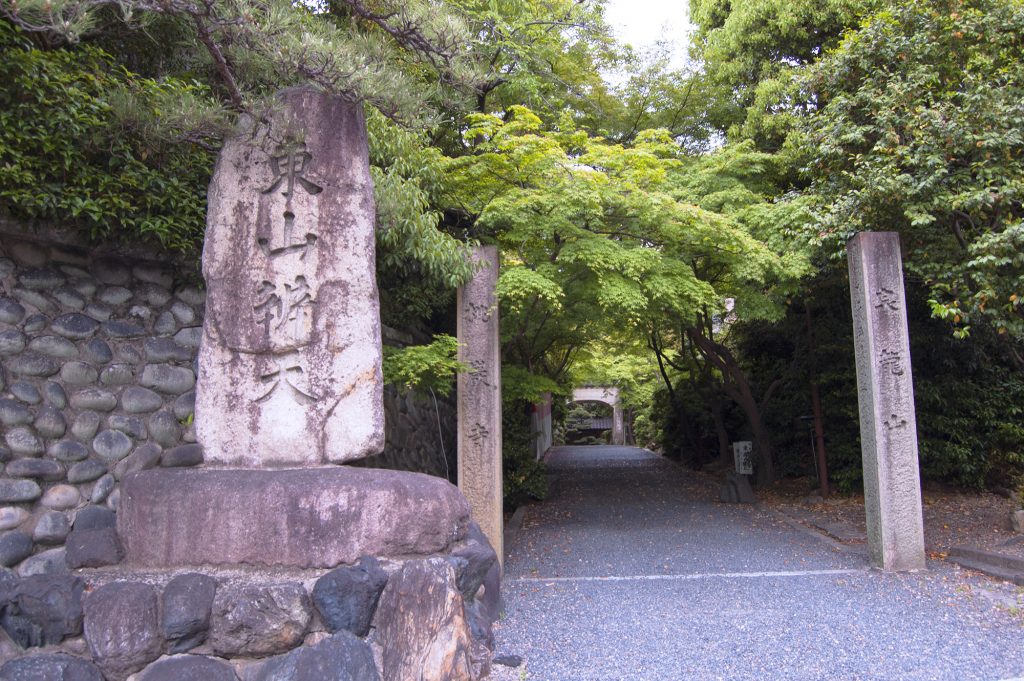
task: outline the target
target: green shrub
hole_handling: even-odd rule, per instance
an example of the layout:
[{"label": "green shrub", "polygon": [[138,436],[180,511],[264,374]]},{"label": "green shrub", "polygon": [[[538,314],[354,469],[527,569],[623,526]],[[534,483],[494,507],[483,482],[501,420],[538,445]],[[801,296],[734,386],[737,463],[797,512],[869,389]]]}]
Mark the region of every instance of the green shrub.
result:
[{"label": "green shrub", "polygon": [[170,79],[158,81],[138,76],[117,65],[109,54],[87,45],[45,51],[36,48],[7,22],[0,21],[0,146],[0,205],[13,219],[48,219],[81,231],[95,239],[116,240],[152,237],[169,249],[192,252],[201,241],[205,223],[206,189],[214,162],[213,152],[155,133],[145,126],[126,127],[125,109],[133,109],[138,121],[158,119],[165,105],[205,101],[209,95],[199,83]]}]

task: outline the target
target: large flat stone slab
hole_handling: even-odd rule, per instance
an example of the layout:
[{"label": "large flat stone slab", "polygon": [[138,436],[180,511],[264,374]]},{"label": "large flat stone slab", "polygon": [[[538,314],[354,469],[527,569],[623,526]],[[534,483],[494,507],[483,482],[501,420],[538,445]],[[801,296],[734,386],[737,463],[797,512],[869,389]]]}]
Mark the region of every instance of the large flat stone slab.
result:
[{"label": "large flat stone slab", "polygon": [[469,505],[458,489],[445,480],[422,474],[387,470],[329,467],[321,468],[278,470],[148,470],[131,474],[123,480],[117,526],[126,550],[126,564],[137,567],[215,566],[241,565],[304,568],[327,568],[354,563],[360,556],[395,557],[422,556],[447,550],[451,544],[465,537],[469,526]]}]

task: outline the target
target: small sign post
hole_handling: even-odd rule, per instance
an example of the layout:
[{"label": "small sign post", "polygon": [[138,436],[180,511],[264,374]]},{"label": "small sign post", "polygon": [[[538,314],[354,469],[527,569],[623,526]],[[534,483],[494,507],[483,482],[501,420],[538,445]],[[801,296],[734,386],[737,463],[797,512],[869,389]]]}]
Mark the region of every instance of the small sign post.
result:
[{"label": "small sign post", "polygon": [[739,441],[733,443],[733,449],[736,472],[741,475],[752,475],[754,471],[752,451],[752,441]]}]

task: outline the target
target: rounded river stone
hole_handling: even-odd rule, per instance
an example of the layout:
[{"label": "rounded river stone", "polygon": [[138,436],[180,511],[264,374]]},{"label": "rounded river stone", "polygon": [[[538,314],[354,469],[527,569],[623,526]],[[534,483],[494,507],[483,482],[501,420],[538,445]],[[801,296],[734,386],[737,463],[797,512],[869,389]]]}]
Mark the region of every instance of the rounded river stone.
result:
[{"label": "rounded river stone", "polygon": [[34,334],[43,330],[49,325],[50,319],[45,314],[37,313],[31,315],[24,321],[23,328],[26,333]]},{"label": "rounded river stone", "polygon": [[106,430],[99,433],[94,439],[92,444],[95,452],[105,461],[112,463],[119,461],[129,454],[132,448],[132,442],[130,438],[122,432],[114,430]]},{"label": "rounded river stone", "polygon": [[33,532],[33,539],[37,542],[47,544],[53,544],[62,543],[66,538],[70,530],[70,524],[67,514],[59,511],[48,511],[41,516]]},{"label": "rounded river stone", "polygon": [[72,288],[66,286],[58,289],[53,293],[54,297],[65,307],[80,310],[84,308],[86,301],[84,297],[77,291]]},{"label": "rounded river stone", "polygon": [[58,383],[52,381],[48,381],[44,384],[42,392],[47,402],[53,407],[57,409],[63,409],[67,407],[67,396],[62,386]]},{"label": "rounded river stone", "polygon": [[12,506],[0,507],[0,531],[5,531],[13,529],[19,526],[29,518],[30,514],[24,508]]},{"label": "rounded river stone", "polygon": [[149,364],[143,370],[140,383],[145,387],[154,389],[160,392],[179,395],[192,389],[195,385],[195,374],[191,369],[167,364]]},{"label": "rounded river stone", "polygon": [[43,442],[33,430],[26,426],[17,426],[9,430],[5,435],[5,442],[12,452],[25,456],[36,456],[40,454],[44,451]]},{"label": "rounded river stone", "polygon": [[96,363],[103,364],[109,363],[113,358],[113,353],[109,345],[104,340],[96,338],[89,341],[85,347],[85,356]]},{"label": "rounded river stone", "polygon": [[42,401],[42,397],[38,390],[30,383],[23,381],[17,381],[11,384],[10,389],[11,393],[18,399],[25,403],[33,405],[38,404]]},{"label": "rounded river stone", "polygon": [[67,427],[66,421],[59,410],[51,406],[43,406],[38,410],[36,418],[33,424],[37,431],[44,437],[52,439],[59,438],[65,434]]},{"label": "rounded river stone", "polygon": [[10,298],[4,297],[0,297],[0,322],[14,325],[21,321],[25,314],[25,309],[20,303]]},{"label": "rounded river stone", "polygon": [[65,282],[65,278],[62,273],[52,267],[31,268],[21,273],[18,279],[19,283],[26,288],[34,290],[48,290],[56,288],[60,286]]},{"label": "rounded river stone", "polygon": [[177,330],[178,326],[174,316],[168,311],[163,311],[157,318],[154,324],[154,332],[161,335],[171,335]]},{"label": "rounded river stone", "polygon": [[110,338],[133,338],[145,335],[145,330],[142,326],[130,322],[115,320],[107,321],[102,324],[103,330]]},{"label": "rounded river stone", "polygon": [[81,443],[70,440],[62,440],[51,445],[48,451],[49,455],[61,461],[68,462],[80,461],[86,459],[89,454],[88,448]]},{"label": "rounded river stone", "polygon": [[10,359],[7,365],[11,372],[17,375],[32,377],[47,377],[52,376],[60,371],[60,365],[52,358],[33,352],[26,352]]},{"label": "rounded river stone", "polygon": [[133,293],[129,290],[122,287],[107,287],[98,296],[100,301],[109,305],[116,306],[123,304],[131,300]]},{"label": "rounded river stone", "polygon": [[170,361],[177,361],[186,362],[191,360],[193,356],[193,351],[178,344],[169,338],[150,338],[145,341],[144,346],[146,357],[149,362],[158,363]]},{"label": "rounded river stone", "polygon": [[114,364],[105,368],[100,375],[100,382],[105,385],[112,386],[125,385],[133,382],[135,378],[134,367],[128,364]]},{"label": "rounded river stone", "polygon": [[41,496],[42,491],[38,483],[33,480],[27,479],[18,479],[0,478],[0,502],[7,503],[23,503],[35,501]]},{"label": "rounded river stone", "polygon": [[51,326],[54,332],[66,337],[78,340],[82,340],[90,337],[94,334],[100,323],[94,319],[83,314],[75,312],[62,315],[56,318]]},{"label": "rounded river stone", "polygon": [[101,411],[111,411],[116,407],[117,399],[113,394],[105,390],[93,388],[88,388],[74,393],[71,398],[71,405],[77,409],[85,409]]},{"label": "rounded river stone", "polygon": [[20,562],[26,558],[31,554],[33,547],[33,543],[32,538],[28,535],[18,531],[13,531],[0,536],[0,566],[6,567],[10,567]]},{"label": "rounded river stone", "polygon": [[83,411],[76,418],[71,429],[72,435],[78,439],[83,441],[92,439],[95,435],[100,425],[100,417],[96,412],[90,411]]},{"label": "rounded river stone", "polygon": [[152,415],[149,420],[149,433],[151,438],[160,445],[167,447],[174,445],[180,440],[181,434],[181,428],[176,417],[172,413],[165,411],[161,411]]},{"label": "rounded river stone", "polygon": [[46,491],[42,498],[41,503],[44,507],[57,510],[65,510],[73,508],[78,504],[81,498],[78,489],[70,485],[62,484],[53,487]]},{"label": "rounded river stone", "polygon": [[28,349],[53,357],[66,359],[78,356],[78,351],[75,345],[65,338],[58,336],[48,335],[34,338],[28,345]]},{"label": "rounded river stone", "polygon": [[64,469],[58,462],[46,459],[25,458],[27,459],[18,459],[7,464],[5,471],[8,476],[19,478],[36,478],[50,481],[63,479]]},{"label": "rounded river stone", "polygon": [[74,464],[68,471],[67,477],[69,482],[73,484],[80,484],[94,481],[101,477],[107,473],[107,466],[101,462],[93,460],[85,460]]},{"label": "rounded river stone", "polygon": [[6,398],[0,398],[0,424],[10,427],[31,423],[33,419],[33,414],[29,409],[20,403],[14,400]]},{"label": "rounded river stone", "polygon": [[149,413],[155,411],[161,407],[163,403],[163,398],[155,392],[149,389],[136,386],[132,386],[125,389],[121,396],[121,401],[122,409],[129,413]]},{"label": "rounded river stone", "polygon": [[145,424],[141,418],[121,415],[113,415],[108,418],[108,428],[119,431],[124,433],[130,437],[137,439],[142,439],[146,437],[147,433],[147,429]]},{"label": "rounded river stone", "polygon": [[101,503],[109,497],[115,486],[115,478],[112,474],[107,474],[98,479],[92,491],[90,499],[91,503],[96,504]]},{"label": "rounded river stone", "polygon": [[0,332],[0,355],[9,355],[18,353],[25,349],[27,342],[25,335],[16,329],[10,329],[5,331]]}]

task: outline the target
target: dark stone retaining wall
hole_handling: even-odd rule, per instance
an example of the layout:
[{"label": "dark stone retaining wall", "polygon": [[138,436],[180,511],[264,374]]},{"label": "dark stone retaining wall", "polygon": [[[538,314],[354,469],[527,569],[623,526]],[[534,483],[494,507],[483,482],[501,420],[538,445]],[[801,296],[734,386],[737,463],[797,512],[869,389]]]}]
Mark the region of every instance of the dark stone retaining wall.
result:
[{"label": "dark stone retaining wall", "polygon": [[[67,540],[78,511],[87,506],[117,507],[120,479],[129,472],[157,467],[197,466],[204,459],[192,423],[195,395],[195,357],[201,339],[205,297],[196,265],[172,260],[154,249],[112,253],[89,248],[59,233],[31,234],[0,218],[0,566],[13,568],[20,575],[51,573],[103,560],[89,541],[89,556]],[[389,386],[385,392],[386,446],[384,453],[359,463],[364,466],[423,472],[451,479],[454,474],[456,413],[452,400],[413,393],[402,394]]]},{"label": "dark stone retaining wall", "polygon": [[37,240],[0,232],[0,451],[0,566],[11,567],[23,576],[66,571],[96,560],[94,542],[72,542],[76,515],[85,507],[117,508],[119,480],[130,471],[157,466],[193,466],[203,461],[192,426],[195,381],[194,358],[201,336],[204,295],[196,283],[197,274],[178,265],[131,256],[109,257],[80,246]]}]

